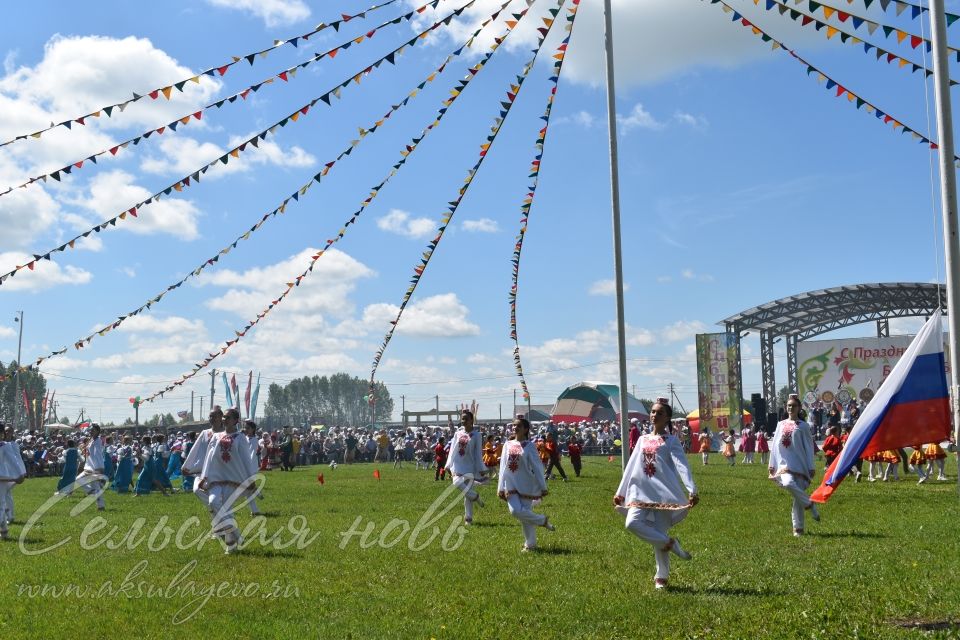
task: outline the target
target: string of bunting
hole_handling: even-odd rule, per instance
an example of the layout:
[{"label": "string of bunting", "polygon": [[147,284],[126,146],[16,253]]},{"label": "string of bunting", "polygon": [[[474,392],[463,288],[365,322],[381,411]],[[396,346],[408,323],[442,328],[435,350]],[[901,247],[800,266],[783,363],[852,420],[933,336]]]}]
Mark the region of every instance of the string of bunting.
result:
[{"label": "string of bunting", "polygon": [[[798,10],[789,8],[783,0],[766,0],[766,7],[768,11],[776,7],[781,15],[788,15],[792,20],[801,22],[802,26],[814,25],[815,30],[819,32],[826,28],[825,35],[828,40],[839,34],[841,42],[856,45],[862,44],[864,53],[869,53],[872,48],[876,50],[876,58],[878,62],[884,60],[889,64],[897,62],[899,68],[910,67],[911,72],[923,71],[926,77],[933,76],[933,71],[910,60],[897,55],[841,29],[824,23],[809,15]],[[949,84],[953,86],[959,83],[951,79]],[[754,0],[755,4],[759,4],[759,0]]]},{"label": "string of bunting", "polygon": [[[916,130],[906,125],[900,120],[841,85],[835,80],[800,56],[793,50],[774,38],[744,17],[723,0],[709,0],[710,4],[719,4],[724,12],[732,15],[732,22],[738,22],[744,27],[749,29],[764,42],[770,42],[774,50],[781,49],[807,68],[807,76],[815,74],[819,82],[826,81],[826,90],[834,92],[836,98],[846,95],[848,102],[853,103],[858,111],[861,107],[885,124],[889,124],[895,131],[899,129],[901,133],[910,133],[912,137],[920,142],[928,145],[933,149],[939,148],[936,143]],[[960,168],[960,156],[954,155],[955,167]]]},{"label": "string of bunting", "polygon": [[[360,208],[353,213],[333,238],[327,239],[325,247],[312,256],[307,268],[298,276],[286,284],[284,291],[240,330],[234,331],[236,338],[226,341],[219,351],[208,353],[208,357],[194,365],[191,371],[161,390],[148,397],[146,401],[151,401],[180,386],[210,364],[214,360],[224,354],[241,339],[291,293],[312,272],[317,261],[336,243],[344,236],[348,227],[356,223],[357,219],[373,201],[382,189],[400,169],[429,133],[438,126],[449,109],[513,30],[529,9],[525,9],[518,14],[512,14],[514,19],[506,22],[508,29],[503,36],[495,38],[490,50],[478,63],[469,69],[466,77],[458,82],[433,118],[432,122],[416,137],[400,151],[400,160],[393,165],[386,178],[372,188],[367,198],[362,201]],[[477,36],[513,0],[509,0],[475,31],[461,49],[470,47]],[[419,87],[407,97],[414,95],[423,87]],[[536,0],[525,0],[529,6]]]},{"label": "string of bunting", "polygon": [[188,82],[199,83],[201,76],[221,77],[225,75],[230,67],[245,59],[252,66],[257,58],[265,58],[270,51],[288,44],[296,48],[300,40],[308,41],[311,36],[329,28],[339,31],[341,25],[355,19],[364,19],[368,13],[393,4],[399,0],[388,0],[353,15],[341,14],[341,19],[328,23],[321,23],[310,32],[284,40],[275,40],[273,46],[242,56],[231,56],[233,61],[212,67],[189,78],[184,79],[170,85],[139,94],[134,92],[131,99],[100,108],[92,112],[57,123],[52,123],[49,127],[27,134],[19,135],[9,140],[0,143],[0,147],[6,146],[18,141],[28,139],[38,139],[46,132],[58,127],[64,127],[71,131],[74,124],[84,126],[88,118],[99,118],[103,114],[110,118],[115,109],[122,112],[131,104],[148,97],[156,101],[161,94],[168,100],[174,88],[180,93]]},{"label": "string of bunting", "polygon": [[[202,107],[197,111],[183,115],[162,126],[147,131],[77,161],[72,162],[55,171],[33,177],[18,185],[9,187],[0,193],[0,197],[38,182],[46,182],[48,178],[59,182],[63,177],[83,168],[84,164],[97,164],[99,157],[108,154],[115,156],[120,150],[125,149],[131,144],[135,146],[154,135],[161,135],[166,131],[176,132],[179,126],[185,126],[193,120],[201,120],[203,112],[214,108],[219,109],[227,103],[233,103],[242,98],[244,102],[251,93],[255,93],[264,86],[271,85],[279,80],[285,83],[294,79],[299,70],[325,58],[333,59],[340,52],[371,38],[380,30],[388,26],[411,20],[415,16],[430,7],[435,8],[440,0],[432,0],[425,5],[381,24],[362,35],[348,40],[326,51],[315,55],[303,62],[283,70],[232,95],[218,100]],[[170,91],[161,93],[169,100]]]},{"label": "string of bunting", "polygon": [[[475,37],[507,7],[514,0],[506,0],[495,13],[490,16],[463,45],[447,56],[440,66],[420,83],[397,104],[393,105],[385,114],[370,127],[359,129],[359,138],[353,141],[331,161],[324,164],[323,169],[282,201],[280,205],[262,216],[256,224],[202,263],[177,282],[168,286],[160,293],[129,313],[120,316],[113,322],[97,329],[87,336],[72,343],[76,350],[82,349],[98,336],[103,336],[116,329],[128,319],[135,316],[157,304],[169,293],[177,289],[190,279],[198,276],[207,268],[217,263],[221,256],[225,256],[241,242],[247,240],[269,220],[284,213],[290,201],[299,202],[301,197],[306,195],[314,182],[318,184],[340,160],[350,155],[353,151],[367,135],[374,133],[390,118],[409,103],[429,83],[434,81],[445,69],[450,62],[472,44]],[[35,360],[34,366],[38,367],[47,359],[68,352],[65,347]],[[506,33],[509,34],[517,23],[514,21]],[[519,14],[515,14],[515,18],[519,18]]]},{"label": "string of bunting", "polygon": [[[905,11],[910,10],[910,17],[916,19],[923,14],[929,12],[928,8],[918,5],[900,0],[877,0],[882,9],[886,12],[890,11],[891,5],[894,9],[897,16],[901,16]],[[946,18],[947,26],[952,26],[953,23],[960,19],[960,15],[950,13],[946,13]],[[863,0],[865,6],[868,10],[875,0]],[[809,0],[794,0],[796,5]],[[818,5],[823,3],[811,2],[810,5]],[[847,0],[847,4],[853,4],[854,0]],[[811,13],[815,10],[812,6]]]},{"label": "string of bunting", "polygon": [[516,239],[512,260],[512,280],[509,295],[510,319],[510,337],[515,343],[513,356],[515,369],[520,381],[523,400],[529,400],[530,395],[523,371],[518,337],[517,316],[517,303],[520,261],[523,244],[528,228],[528,222],[539,183],[540,172],[551,116],[568,45],[572,34],[578,0],[575,0],[572,14],[568,18],[570,25],[569,32],[554,55],[553,72],[549,80],[552,84],[545,111],[541,118],[544,122],[543,128],[538,132],[535,147],[535,154],[531,164],[529,177],[532,181],[520,207],[521,213],[520,229]]},{"label": "string of bunting", "polygon": [[[390,327],[374,356],[371,371],[369,385],[373,390],[376,372],[383,355],[395,332],[403,313],[426,269],[450,222],[454,216],[500,131],[541,51],[545,40],[566,0],[558,0],[558,7],[549,9],[552,18],[542,18],[545,26],[538,29],[540,38],[531,58],[520,75],[516,76],[516,84],[511,84],[506,93],[506,101],[501,101],[499,115],[495,120],[490,133],[479,149],[479,158],[468,172],[456,199],[448,203],[447,209],[442,215],[436,236],[430,241],[418,264],[413,270],[413,276],[401,302],[396,318],[390,321]],[[573,0],[574,6],[569,24],[564,28],[569,32],[572,27],[572,16],[576,16],[576,7],[580,0]]]},{"label": "string of bunting", "polygon": [[[36,262],[43,260],[51,260],[51,254],[74,248],[77,241],[94,233],[98,233],[130,217],[136,219],[141,208],[170,195],[174,191],[179,192],[199,182],[201,176],[219,163],[228,165],[230,158],[236,159],[248,146],[259,147],[259,142],[291,122],[297,122],[301,115],[306,115],[313,106],[322,101],[326,105],[331,105],[331,98],[340,98],[342,90],[352,83],[359,84],[362,78],[366,76],[386,62],[392,65],[407,47],[411,47],[423,40],[433,31],[449,24],[452,19],[474,4],[478,0],[470,0],[469,2],[418,34],[355,75],[347,79],[331,90],[312,100],[282,119],[256,134],[198,170],[180,179],[113,217],[96,225],[43,254],[33,254],[33,260],[21,265],[6,273],[0,274],[0,285],[24,268],[34,270]],[[440,0],[433,0],[432,4]]]},{"label": "string of bunting", "polygon": [[[929,53],[932,48],[931,42],[921,36],[887,25],[882,24],[854,14],[837,9],[823,3],[812,0],[795,0],[795,4],[808,3],[810,14],[815,13],[818,9],[822,11],[825,19],[829,19],[835,15],[841,23],[845,23],[849,20],[855,30],[865,27],[871,36],[880,28],[886,38],[895,35],[898,45],[908,41],[910,47],[916,50],[922,43]],[[797,20],[802,16],[801,22],[804,27],[815,22],[815,28],[819,31],[826,26],[829,39],[841,32],[838,28],[819,21],[811,15],[802,14],[795,9],[790,9],[780,0],[765,0],[765,6],[768,11],[778,5],[782,6],[779,13],[783,14],[787,11],[794,12],[799,15],[790,14],[792,19]],[[955,56],[960,63],[960,50],[947,46],[948,50]],[[842,38],[844,42],[853,34],[846,34],[846,38]],[[759,5],[760,0],[753,0],[755,5]]]}]

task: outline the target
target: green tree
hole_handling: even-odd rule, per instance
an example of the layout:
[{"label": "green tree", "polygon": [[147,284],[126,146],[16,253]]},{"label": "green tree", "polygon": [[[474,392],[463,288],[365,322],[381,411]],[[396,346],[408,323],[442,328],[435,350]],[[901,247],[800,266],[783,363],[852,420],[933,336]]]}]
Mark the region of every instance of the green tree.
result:
[{"label": "green tree", "polygon": [[373,393],[374,401],[370,399],[370,389],[367,381],[344,373],[337,373],[329,376],[317,376],[298,378],[283,386],[273,383],[268,388],[268,400],[263,414],[274,424],[332,424],[361,426],[390,420],[394,407],[394,403],[385,385],[376,382]]},{"label": "green tree", "polygon": [[[43,421],[43,402],[47,391],[46,382],[42,374],[34,370],[19,371],[17,361],[12,361],[6,366],[0,365],[0,417],[6,422],[14,423],[17,417],[21,416],[21,424],[28,425],[33,428],[39,428]],[[26,390],[28,412],[24,415],[25,411],[23,395]],[[18,392],[18,378],[20,391]]]}]

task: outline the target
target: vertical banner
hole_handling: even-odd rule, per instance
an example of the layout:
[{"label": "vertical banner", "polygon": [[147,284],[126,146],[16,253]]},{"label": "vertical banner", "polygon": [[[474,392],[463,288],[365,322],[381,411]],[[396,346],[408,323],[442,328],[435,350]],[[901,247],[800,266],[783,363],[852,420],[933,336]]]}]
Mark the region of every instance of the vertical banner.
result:
[{"label": "vertical banner", "polygon": [[736,348],[736,335],[731,333],[696,334],[696,345],[700,430],[707,428],[714,432],[733,428],[739,430],[742,425],[742,401],[738,394]]}]

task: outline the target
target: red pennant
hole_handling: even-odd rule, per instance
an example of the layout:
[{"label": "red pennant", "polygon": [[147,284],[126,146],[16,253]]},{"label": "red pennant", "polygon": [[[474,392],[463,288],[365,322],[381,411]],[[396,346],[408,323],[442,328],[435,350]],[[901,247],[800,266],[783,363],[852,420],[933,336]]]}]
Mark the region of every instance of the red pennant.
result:
[{"label": "red pennant", "polygon": [[218,68],[217,70],[221,77],[224,76],[228,69],[229,65],[225,65],[225,66]]},{"label": "red pennant", "polygon": [[159,90],[154,90],[148,94],[151,99],[157,99],[159,94]]},{"label": "red pennant", "polygon": [[373,473],[373,477],[379,481],[381,479],[381,475],[379,469],[375,469]]},{"label": "red pennant", "polygon": [[915,35],[911,37],[911,47],[915,49],[916,48],[923,42],[922,38]]},{"label": "red pennant", "polygon": [[287,72],[285,71],[278,74],[278,77],[284,81],[288,81],[287,78]]},{"label": "red pennant", "polygon": [[325,485],[324,476],[321,472],[317,477],[318,482],[322,485]]}]

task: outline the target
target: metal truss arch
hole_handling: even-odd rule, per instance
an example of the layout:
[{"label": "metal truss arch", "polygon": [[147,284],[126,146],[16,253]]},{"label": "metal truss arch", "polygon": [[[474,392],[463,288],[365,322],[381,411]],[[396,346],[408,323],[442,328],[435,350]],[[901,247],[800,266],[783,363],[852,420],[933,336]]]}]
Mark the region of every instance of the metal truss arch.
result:
[{"label": "metal truss arch", "polygon": [[786,340],[788,361],[787,366],[790,388],[795,388],[797,367],[796,358],[796,342],[849,326],[875,321],[877,336],[889,336],[889,318],[929,316],[938,308],[946,313],[947,296],[945,285],[930,283],[868,283],[843,286],[801,293],[762,304],[724,319],[717,323],[741,338],[751,332],[759,332],[761,345],[761,364],[764,397],[770,411],[776,411],[776,383],[774,373],[773,344],[781,339]]}]

